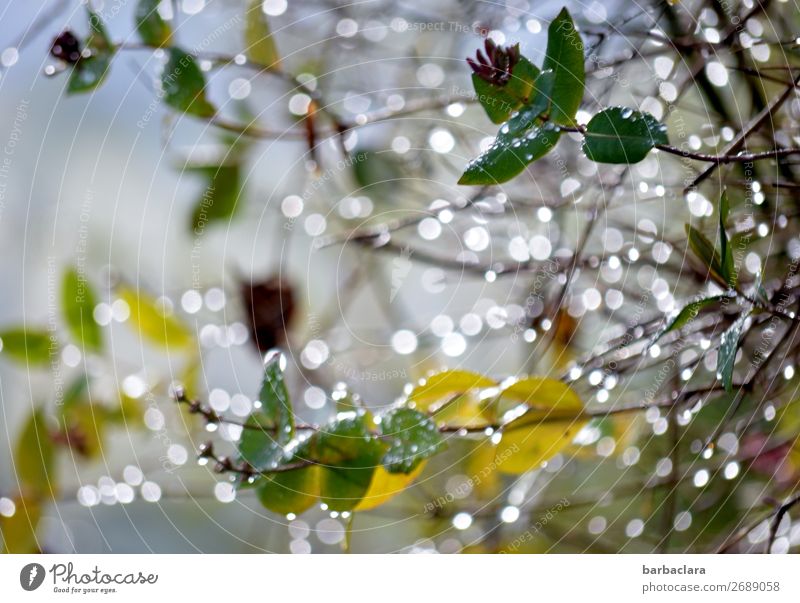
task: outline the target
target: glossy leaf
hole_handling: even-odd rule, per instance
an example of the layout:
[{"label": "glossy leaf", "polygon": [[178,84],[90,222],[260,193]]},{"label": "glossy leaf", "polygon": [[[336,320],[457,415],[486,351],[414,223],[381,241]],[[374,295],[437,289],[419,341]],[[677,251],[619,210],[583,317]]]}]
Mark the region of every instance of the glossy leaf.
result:
[{"label": "glossy leaf", "polygon": [[552,70],[555,76],[552,92],[553,106],[549,118],[557,124],[571,125],[582,100],[585,82],[584,59],[584,47],[580,36],[567,9],[563,8],[557,17],[549,26],[547,48],[542,70]]},{"label": "glossy leaf", "polygon": [[[319,498],[320,490],[320,467],[313,465],[301,468],[277,473],[258,479],[256,492],[259,500],[264,507],[276,513],[285,514],[291,513],[300,514],[315,504]],[[296,462],[300,459],[292,458],[287,459],[286,464]]]},{"label": "glossy leaf", "polygon": [[58,344],[50,335],[47,331],[26,329],[22,327],[8,329],[0,332],[0,353],[19,362],[35,365],[45,365],[50,363],[52,354],[58,354]]},{"label": "glossy leaf", "polygon": [[366,414],[348,413],[352,415],[340,419],[315,434],[312,449],[320,465],[320,498],[332,511],[349,511],[355,508],[368,492],[374,472],[380,464],[387,447],[370,430],[374,427]]},{"label": "glossy leaf", "polygon": [[732,391],[733,371],[738,348],[738,344],[743,326],[748,316],[748,312],[743,312],[737,319],[721,336],[718,353],[717,371],[720,379],[726,391]]},{"label": "glossy leaf", "polygon": [[204,75],[192,55],[178,48],[174,47],[167,50],[168,59],[163,71],[161,80],[164,100],[171,107],[185,113],[202,117],[212,117],[217,110],[207,101],[205,88],[206,84]]},{"label": "glossy leaf", "polygon": [[398,473],[409,474],[415,470],[423,460],[435,455],[445,447],[445,443],[434,422],[426,415],[416,410],[408,408],[398,408],[390,411],[381,418],[381,430],[384,441],[389,443],[389,448],[383,458],[382,463],[389,473]]},{"label": "glossy leaf", "polygon": [[130,307],[130,323],[136,330],[142,339],[165,348],[187,348],[194,342],[194,338],[187,326],[172,314],[166,314],[157,302],[144,292],[137,291],[127,286],[123,286],[119,291],[119,297]]},{"label": "glossy leaf", "polygon": [[262,412],[273,421],[274,425],[279,428],[281,435],[279,439],[283,442],[288,442],[294,435],[294,416],[284,378],[282,363],[286,361],[280,353],[274,353],[265,361],[264,375],[258,399],[261,403]]},{"label": "glossy leaf", "polygon": [[46,419],[41,409],[35,409],[29,416],[19,433],[15,446],[13,458],[13,472],[22,494],[27,497],[43,497],[54,493],[57,486],[54,465],[55,456],[53,443],[47,427]]},{"label": "glossy leaf", "polygon": [[714,297],[704,298],[691,302],[682,308],[672,320],[653,340],[655,342],[662,336],[669,332],[680,329],[688,324],[705,308],[710,305],[717,303],[726,298],[726,296],[712,296]]},{"label": "glossy leaf", "polygon": [[102,347],[102,336],[100,327],[93,317],[93,312],[97,302],[96,296],[91,286],[83,275],[79,274],[76,269],[70,268],[65,273],[62,280],[62,309],[67,327],[73,339],[82,349],[98,353]]},{"label": "glossy leaf", "polygon": [[[284,380],[282,367],[283,357],[280,353],[274,353],[266,360],[263,379],[258,399],[261,408],[248,418],[238,445],[239,457],[257,470],[267,470],[281,464],[286,446],[294,436],[294,417],[289,396]],[[293,478],[289,477],[285,479],[291,482]]]},{"label": "glossy leaf", "polygon": [[482,375],[468,371],[457,369],[437,373],[429,377],[421,384],[414,388],[409,396],[409,402],[414,402],[419,409],[426,410],[432,407],[438,402],[443,402],[447,398],[455,394],[469,392],[470,390],[496,386],[496,382]]},{"label": "glossy leaf", "polygon": [[519,380],[504,389],[501,393],[501,398],[505,398],[526,404],[529,409],[545,411],[551,416],[564,413],[568,416],[574,416],[575,412],[583,410],[583,404],[577,393],[568,385],[558,380],[544,377],[528,377]]},{"label": "glossy leaf", "polygon": [[261,412],[257,412],[248,417],[238,443],[238,449],[239,459],[246,462],[255,469],[259,471],[269,470],[278,466],[284,457],[284,445],[280,442],[284,439],[276,427],[273,419]]},{"label": "glossy leaf", "polygon": [[622,164],[632,164],[643,160],[656,145],[668,143],[666,127],[650,114],[619,107],[612,107],[599,112],[587,123],[583,149],[589,159],[599,163]]},{"label": "glossy leaf", "polygon": [[720,248],[720,271],[723,278],[731,287],[735,287],[737,282],[737,277],[733,258],[732,247],[729,243],[725,226],[729,212],[729,202],[726,191],[723,191],[719,203],[719,226]]},{"label": "glossy leaf", "polygon": [[159,5],[165,0],[139,0],[135,10],[134,16],[137,32],[144,43],[150,46],[157,47],[167,46],[171,43],[172,35],[172,27],[164,20],[159,12]]},{"label": "glossy leaf", "polygon": [[245,44],[245,54],[250,61],[268,68],[275,69],[280,68],[280,56],[266,16],[263,10],[263,0],[250,0],[247,11],[244,36]]},{"label": "glossy leaf", "polygon": [[195,168],[187,168],[187,170],[202,175],[206,182],[206,188],[196,203],[192,215],[191,228],[194,233],[199,233],[209,224],[230,219],[236,212],[241,191],[241,166],[237,161],[229,165]]},{"label": "glossy leaf", "polygon": [[472,75],[472,81],[477,99],[493,123],[499,124],[507,121],[514,112],[529,102],[533,89],[534,81],[539,73],[539,69],[526,58],[521,56],[518,63],[514,66],[510,81],[504,86],[498,86],[487,81],[475,74]]},{"label": "glossy leaf", "polygon": [[407,489],[411,484],[422,472],[425,466],[425,460],[417,465],[415,469],[409,474],[399,473],[390,473],[383,467],[377,467],[374,472],[368,489],[359,503],[354,507],[353,511],[371,510],[387,502]]},{"label": "glossy leaf", "polygon": [[727,284],[727,280],[722,275],[722,270],[719,253],[705,235],[687,223],[685,227],[688,239],[689,246],[696,256],[708,270],[710,274],[722,284]]},{"label": "glossy leaf", "polygon": [[569,386],[553,379],[534,377],[519,381],[503,391],[502,395],[524,403],[529,407],[525,413],[504,425],[501,430],[502,437],[496,451],[496,462],[499,470],[505,473],[516,474],[539,468],[541,464],[568,446],[580,430],[590,418],[584,411],[580,398]]},{"label": "glossy leaf", "polygon": [[534,98],[529,104],[502,126],[495,140],[487,150],[468,164],[458,183],[464,185],[487,185],[505,182],[522,172],[530,163],[546,155],[557,143],[561,133],[557,125],[551,122],[542,122],[539,117],[550,110],[552,99],[549,93],[555,82],[553,71],[543,71],[536,80]]},{"label": "glossy leaf", "polygon": [[99,55],[81,59],[72,70],[67,87],[67,93],[81,93],[88,92],[95,89],[101,84],[108,72],[111,64],[111,59],[110,55],[100,54]]}]

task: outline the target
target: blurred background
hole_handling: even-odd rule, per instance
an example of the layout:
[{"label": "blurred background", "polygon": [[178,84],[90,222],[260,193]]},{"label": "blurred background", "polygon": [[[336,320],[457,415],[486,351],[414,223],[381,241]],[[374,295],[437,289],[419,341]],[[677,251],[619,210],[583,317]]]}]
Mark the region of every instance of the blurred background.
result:
[{"label": "blurred background", "polygon": [[[316,508],[299,518],[274,515],[195,459],[198,446],[211,436],[197,417],[180,411],[168,394],[177,381],[218,411],[246,417],[259,390],[263,352],[279,345],[289,357],[287,377],[296,412],[304,421],[322,422],[332,413],[331,392],[350,390],[370,408],[386,407],[432,370],[461,367],[499,378],[529,373],[569,379],[587,404],[605,408],[662,398],[698,379],[715,378],[716,356],[708,346],[721,329],[712,325],[679,353],[655,351],[618,371],[591,360],[637,324],[636,339],[707,286],[686,267],[683,223],[715,224],[714,205],[722,184],[742,181],[739,172],[720,170],[687,195],[682,190],[703,167],[655,152],[636,166],[600,166],[587,160],[573,136],[510,185],[486,188],[456,185],[466,163],[490,143],[497,129],[475,101],[466,59],[489,38],[502,45],[519,43],[523,55],[541,65],[549,23],[565,3],[582,30],[587,56],[587,90],[578,120],[584,123],[602,106],[621,104],[649,112],[669,125],[671,143],[700,153],[722,147],[782,84],[762,80],[754,94],[745,69],[797,63],[790,41],[799,24],[795,2],[773,2],[734,32],[735,51],[724,45],[733,19],[752,11],[753,2],[532,2],[263,1],[285,76],[255,72],[242,57],[246,2],[235,0],[162,1],[159,11],[173,27],[176,44],[196,54],[221,118],[206,120],[176,113],[160,102],[157,86],[165,53],[142,47],[134,29],[134,1],[91,2],[120,48],[104,83],[90,94],[67,94],[65,66],[48,53],[61,30],[88,34],[85,6],[78,1],[3,2],[0,9],[0,228],[0,329],[40,329],[59,345],[42,364],[0,350],[0,515],[15,516],[19,463],[29,418],[37,408],[57,436],[64,423],[58,407],[76,396],[97,416],[59,440],[51,471],[52,501],[42,506],[34,530],[37,549],[48,552],[337,552],[343,545],[346,520]],[[764,494],[785,492],[798,478],[791,437],[777,451],[752,439],[776,434],[776,426],[747,435],[722,428],[713,454],[705,457],[701,440],[723,420],[699,402],[685,421],[657,410],[591,423],[573,445],[533,473],[475,480],[485,465],[469,439],[453,439],[448,456],[432,461],[412,489],[354,521],[352,543],[355,552],[515,552],[708,551],[755,519]],[[98,293],[92,316],[102,328],[103,349],[89,352],[69,340],[60,303],[63,273],[76,266]],[[779,227],[785,192],[755,186],[755,212],[741,232],[764,225],[764,248],[788,250],[778,265],[800,249],[796,231]],[[130,317],[131,291],[174,321],[176,345],[159,345]],[[793,92],[780,117],[786,145],[795,139],[800,103]],[[739,260],[745,282],[764,270],[767,254],[749,247]],[[800,529],[786,520],[774,545],[783,552],[800,545]],[[668,503],[654,483],[675,478],[679,462],[685,483]],[[681,457],[670,453],[669,435],[676,424],[690,431]],[[738,543],[743,550],[763,546],[770,533],[766,523]],[[236,429],[219,429],[213,438],[234,443]],[[757,181],[772,181],[774,166],[754,175]],[[793,393],[795,370],[780,372]],[[683,41],[677,50],[665,38]]]}]

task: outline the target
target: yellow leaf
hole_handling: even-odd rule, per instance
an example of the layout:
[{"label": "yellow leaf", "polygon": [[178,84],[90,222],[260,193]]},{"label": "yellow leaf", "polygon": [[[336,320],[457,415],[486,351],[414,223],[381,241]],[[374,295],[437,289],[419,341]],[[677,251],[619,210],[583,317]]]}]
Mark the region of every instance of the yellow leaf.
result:
[{"label": "yellow leaf", "polygon": [[368,489],[363,498],[354,509],[354,511],[373,509],[383,504],[406,489],[422,471],[426,463],[423,461],[416,469],[409,474],[390,474],[381,466],[376,469],[374,473]]},{"label": "yellow leaf", "polygon": [[485,413],[485,409],[473,393],[466,393],[449,402],[434,413],[433,418],[437,423],[443,423],[447,425],[469,428],[490,427],[492,418]]},{"label": "yellow leaf", "polygon": [[517,474],[539,468],[541,464],[569,445],[577,433],[591,418],[585,414],[580,397],[568,386],[554,379],[532,377],[517,382],[504,390],[501,395],[527,404],[528,411],[504,425],[501,431],[502,438],[496,449],[496,461],[498,469],[504,473]]},{"label": "yellow leaf", "polygon": [[493,500],[499,493],[502,483],[500,477],[495,469],[497,468],[495,448],[487,438],[479,441],[475,442],[475,448],[468,454],[465,465],[466,472],[469,477],[469,483],[472,487],[472,491],[482,500]]},{"label": "yellow leaf", "polygon": [[20,433],[16,443],[13,459],[13,469],[19,484],[21,492],[31,498],[47,496],[55,493],[56,487],[56,477],[54,465],[55,453],[52,439],[48,430],[44,413],[39,409],[35,409],[31,414]]},{"label": "yellow leaf", "polygon": [[0,516],[0,553],[23,554],[39,553],[40,549],[36,535],[36,528],[39,522],[41,515],[40,505],[35,501],[27,501],[21,498],[14,499],[15,511],[11,517]]},{"label": "yellow leaf", "polygon": [[166,348],[172,347],[185,348],[189,346],[194,342],[194,338],[187,326],[174,316],[163,312],[158,303],[149,296],[128,287],[122,287],[119,292],[120,298],[127,303],[130,309],[130,321],[142,338]]},{"label": "yellow leaf", "polygon": [[248,6],[246,17],[245,32],[244,36],[246,45],[245,54],[250,61],[272,69],[280,69],[280,57],[266,15],[262,10],[263,0],[251,0]]},{"label": "yellow leaf", "polygon": [[436,403],[442,401],[449,396],[456,394],[469,392],[474,389],[492,387],[498,385],[495,381],[479,374],[463,370],[449,370],[432,375],[414,389],[409,396],[409,401],[415,403],[420,410],[427,410]]}]

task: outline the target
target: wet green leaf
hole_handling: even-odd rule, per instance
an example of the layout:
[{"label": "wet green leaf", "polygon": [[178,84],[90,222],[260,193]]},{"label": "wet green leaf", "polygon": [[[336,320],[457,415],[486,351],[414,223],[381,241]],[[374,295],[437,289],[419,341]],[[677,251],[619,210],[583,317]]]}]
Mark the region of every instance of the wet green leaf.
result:
[{"label": "wet green leaf", "polygon": [[389,448],[383,458],[382,462],[388,473],[399,473],[410,474],[417,468],[422,461],[436,454],[445,447],[445,443],[434,422],[426,415],[416,410],[408,408],[400,408],[389,411],[381,418],[381,431],[383,435],[383,441],[389,443]]},{"label": "wet green leaf", "polygon": [[556,144],[560,136],[559,129],[550,122],[532,127],[527,133],[518,136],[500,135],[485,153],[469,163],[458,183],[464,185],[488,185],[506,182],[519,174],[532,162],[546,155]]},{"label": "wet green leaf", "polygon": [[723,278],[730,286],[735,287],[737,282],[737,277],[733,258],[732,247],[729,242],[725,226],[729,212],[729,202],[726,191],[723,191],[719,204],[719,221],[720,253],[721,260],[720,271]]},{"label": "wet green leaf", "polygon": [[251,415],[245,422],[245,426],[238,444],[238,451],[240,460],[244,461],[258,471],[264,471],[274,468],[280,464],[284,456],[284,447],[280,440],[282,440],[273,420],[261,411]]},{"label": "wet green leaf", "polygon": [[101,54],[100,55],[83,58],[76,64],[71,73],[67,88],[68,93],[79,93],[88,92],[99,86],[102,82],[109,70],[111,62],[111,55]]},{"label": "wet green leaf", "polygon": [[632,164],[643,160],[657,144],[669,144],[666,127],[649,114],[620,107],[612,107],[599,112],[588,122],[583,145],[583,149],[589,159],[600,163],[623,164]]},{"label": "wet green leaf", "polygon": [[73,268],[69,268],[65,273],[62,280],[62,309],[67,327],[73,339],[84,350],[99,352],[102,347],[102,336],[100,327],[93,317],[93,312],[97,302],[96,296],[91,286],[83,275]]},{"label": "wet green leaf", "polygon": [[192,55],[178,48],[173,47],[167,50],[168,59],[163,71],[161,80],[164,97],[164,101],[170,106],[185,113],[202,117],[212,117],[216,112],[215,108],[206,100],[205,77]]},{"label": "wet green leaf", "polygon": [[687,223],[685,227],[688,239],[689,247],[708,270],[710,274],[722,284],[727,284],[727,280],[722,275],[722,270],[719,253],[714,247],[713,243],[702,233]]},{"label": "wet green leaf", "polygon": [[720,379],[726,391],[732,391],[733,377],[733,371],[738,348],[739,340],[743,326],[748,316],[749,312],[743,312],[737,319],[721,336],[718,354],[717,370]]},{"label": "wet green leaf", "polygon": [[584,61],[584,47],[580,36],[567,9],[563,8],[557,17],[549,26],[547,48],[542,70],[552,70],[555,76],[552,92],[553,105],[550,119],[558,124],[572,125],[583,96],[585,82]]},{"label": "wet green leaf", "polygon": [[550,70],[540,72],[534,84],[533,100],[501,127],[494,142],[484,153],[469,163],[458,183],[466,185],[495,184],[505,182],[522,172],[526,166],[548,153],[556,144],[560,136],[559,128],[551,122],[544,122],[539,118],[550,111],[552,102],[551,92],[555,81],[555,73]]},{"label": "wet green leaf", "polygon": [[349,413],[353,416],[344,417],[325,427],[312,437],[314,441],[312,447],[316,458],[320,464],[320,487],[321,499],[332,511],[349,511],[356,507],[368,491],[375,471],[380,464],[387,446],[370,430],[374,428],[367,414]]},{"label": "wet green leaf", "polygon": [[285,361],[281,354],[276,353],[267,359],[264,371],[264,377],[258,399],[261,403],[261,411],[272,423],[278,430],[278,440],[283,443],[290,441],[294,435],[294,417],[287,389],[284,381],[283,368],[280,364]]},{"label": "wet green leaf", "polygon": [[710,305],[717,303],[726,298],[726,296],[712,296],[714,297],[705,298],[694,301],[684,306],[666,327],[655,337],[653,341],[657,341],[662,336],[671,331],[680,329],[689,323],[705,308]]},{"label": "wet green leaf", "polygon": [[172,35],[172,27],[164,20],[159,12],[159,6],[164,0],[139,0],[135,10],[134,16],[137,32],[144,43],[150,46],[157,47],[167,46],[171,43]]}]

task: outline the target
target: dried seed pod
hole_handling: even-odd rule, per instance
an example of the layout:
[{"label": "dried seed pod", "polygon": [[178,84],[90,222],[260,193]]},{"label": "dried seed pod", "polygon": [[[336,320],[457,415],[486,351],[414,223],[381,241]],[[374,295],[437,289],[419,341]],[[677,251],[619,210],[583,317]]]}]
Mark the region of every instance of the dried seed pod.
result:
[{"label": "dried seed pod", "polygon": [[504,48],[496,45],[491,39],[487,38],[484,45],[486,55],[479,49],[476,53],[476,59],[466,58],[468,64],[478,77],[496,86],[505,86],[511,78],[514,66],[519,62],[520,53],[518,44]]},{"label": "dried seed pod", "polygon": [[277,276],[258,283],[242,283],[240,287],[247,322],[253,343],[262,354],[269,350],[285,343],[287,330],[294,312],[294,294],[291,285]]},{"label": "dried seed pod", "polygon": [[71,64],[77,63],[81,57],[81,42],[70,30],[66,30],[55,38],[51,46],[50,53],[52,56],[65,62]]}]

